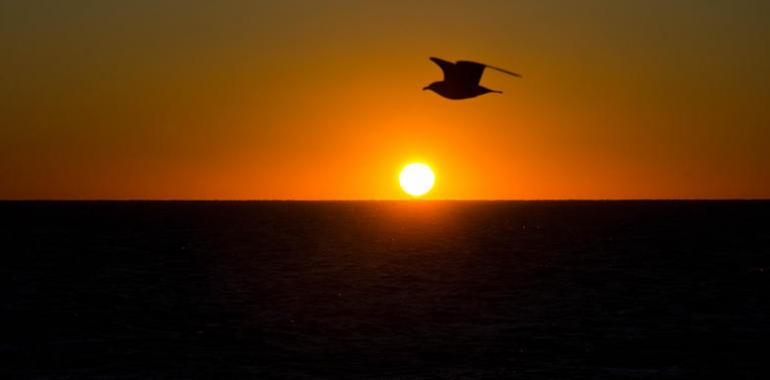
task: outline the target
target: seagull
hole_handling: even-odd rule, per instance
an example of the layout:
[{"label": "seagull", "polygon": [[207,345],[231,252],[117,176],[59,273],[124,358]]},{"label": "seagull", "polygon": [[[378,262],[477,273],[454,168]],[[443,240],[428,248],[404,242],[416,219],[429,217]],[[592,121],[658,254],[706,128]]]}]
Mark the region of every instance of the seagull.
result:
[{"label": "seagull", "polygon": [[454,63],[430,56],[430,60],[437,64],[443,72],[445,80],[434,82],[422,89],[425,90],[430,90],[446,98],[456,100],[471,98],[488,93],[502,93],[502,91],[492,90],[479,85],[481,77],[485,68],[493,69],[516,77],[521,78],[521,75],[504,69],[480,63],[468,61],[458,61]]}]

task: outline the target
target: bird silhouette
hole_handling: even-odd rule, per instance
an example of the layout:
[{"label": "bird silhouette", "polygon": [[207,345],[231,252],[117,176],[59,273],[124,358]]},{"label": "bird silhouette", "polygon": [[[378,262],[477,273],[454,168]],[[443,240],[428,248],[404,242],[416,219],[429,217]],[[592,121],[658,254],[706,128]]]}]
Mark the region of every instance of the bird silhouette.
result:
[{"label": "bird silhouette", "polygon": [[517,77],[521,78],[521,75],[504,69],[480,63],[468,61],[458,61],[454,63],[430,56],[430,60],[437,64],[443,72],[445,80],[433,82],[422,90],[430,90],[446,98],[456,100],[471,98],[488,93],[502,93],[502,91],[492,90],[479,85],[480,80],[485,68],[489,68]]}]

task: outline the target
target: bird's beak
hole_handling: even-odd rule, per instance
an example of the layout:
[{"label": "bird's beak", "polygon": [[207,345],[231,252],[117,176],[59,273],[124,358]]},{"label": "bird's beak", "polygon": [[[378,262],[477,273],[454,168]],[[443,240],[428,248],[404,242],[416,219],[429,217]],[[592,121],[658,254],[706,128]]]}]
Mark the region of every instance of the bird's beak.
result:
[{"label": "bird's beak", "polygon": [[431,87],[427,86],[425,88],[424,86],[422,90],[427,90]]}]

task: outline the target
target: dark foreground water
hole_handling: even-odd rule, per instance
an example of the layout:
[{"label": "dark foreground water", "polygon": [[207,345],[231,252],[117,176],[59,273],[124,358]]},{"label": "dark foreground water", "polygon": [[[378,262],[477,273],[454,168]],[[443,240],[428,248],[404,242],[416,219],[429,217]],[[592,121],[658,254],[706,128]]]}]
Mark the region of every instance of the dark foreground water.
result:
[{"label": "dark foreground water", "polygon": [[0,203],[1,272],[0,378],[452,378],[593,379],[768,378],[770,370],[770,202],[337,202],[152,202],[34,203]]}]

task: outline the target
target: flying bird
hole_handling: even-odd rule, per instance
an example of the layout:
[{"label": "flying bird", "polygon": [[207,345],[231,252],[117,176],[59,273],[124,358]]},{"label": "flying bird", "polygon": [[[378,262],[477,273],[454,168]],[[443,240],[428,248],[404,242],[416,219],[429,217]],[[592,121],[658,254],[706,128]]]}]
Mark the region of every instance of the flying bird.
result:
[{"label": "flying bird", "polygon": [[430,90],[446,98],[456,100],[471,98],[488,93],[502,93],[502,91],[492,90],[479,85],[480,80],[485,68],[489,68],[517,77],[521,78],[521,75],[504,69],[480,63],[468,61],[458,61],[454,63],[430,56],[430,60],[437,64],[443,72],[445,80],[434,82],[422,89],[425,90]]}]

